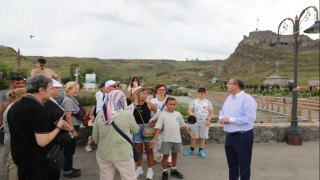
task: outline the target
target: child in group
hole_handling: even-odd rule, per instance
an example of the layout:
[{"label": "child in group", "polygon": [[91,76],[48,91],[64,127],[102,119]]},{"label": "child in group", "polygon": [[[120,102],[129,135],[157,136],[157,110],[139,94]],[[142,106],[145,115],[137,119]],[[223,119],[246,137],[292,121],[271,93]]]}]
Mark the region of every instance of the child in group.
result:
[{"label": "child in group", "polygon": [[171,97],[167,97],[166,104],[167,110],[161,113],[155,126],[156,131],[154,136],[152,140],[149,144],[150,147],[153,148],[158,136],[162,130],[163,134],[163,138],[161,147],[160,151],[163,155],[162,163],[163,169],[162,180],[167,180],[168,178],[167,165],[167,161],[170,151],[172,156],[172,166],[171,175],[180,179],[183,179],[183,175],[177,170],[177,153],[182,153],[182,141],[180,132],[180,128],[183,127],[186,132],[193,138],[196,138],[195,134],[191,133],[187,126],[184,122],[184,120],[182,116],[179,112],[175,111],[176,105],[176,99]]},{"label": "child in group", "polygon": [[200,157],[205,158],[206,156],[203,150],[205,143],[205,139],[208,139],[209,126],[211,125],[210,121],[214,113],[213,112],[212,104],[209,100],[205,99],[206,89],[202,87],[198,89],[197,99],[192,100],[189,106],[188,112],[190,116],[195,116],[196,118],[196,123],[191,125],[189,125],[192,133],[193,133],[198,137],[194,139],[191,139],[191,142],[190,149],[183,154],[186,156],[193,154],[194,154],[194,149],[196,142],[197,139],[199,139],[199,155]]}]

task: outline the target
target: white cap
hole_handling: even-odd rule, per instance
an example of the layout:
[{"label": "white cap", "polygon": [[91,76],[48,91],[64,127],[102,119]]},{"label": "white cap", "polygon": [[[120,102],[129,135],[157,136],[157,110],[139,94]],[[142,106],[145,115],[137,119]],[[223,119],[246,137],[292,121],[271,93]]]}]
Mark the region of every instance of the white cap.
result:
[{"label": "white cap", "polygon": [[111,85],[116,84],[116,82],[112,80],[108,80],[105,84],[105,88],[106,86],[107,88]]},{"label": "white cap", "polygon": [[53,87],[62,87],[63,85],[59,83],[59,82],[54,79],[52,79],[53,85]]}]

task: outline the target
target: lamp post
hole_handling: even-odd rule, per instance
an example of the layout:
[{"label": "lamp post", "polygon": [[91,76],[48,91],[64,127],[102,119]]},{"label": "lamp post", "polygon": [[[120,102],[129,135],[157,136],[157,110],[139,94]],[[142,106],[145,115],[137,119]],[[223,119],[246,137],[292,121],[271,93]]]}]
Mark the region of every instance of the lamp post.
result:
[{"label": "lamp post", "polygon": [[[278,35],[277,40],[270,44],[270,46],[275,46],[279,44],[282,45],[288,45],[288,43],[282,40],[280,37],[279,31],[283,22],[287,21],[287,20],[292,22],[293,24],[294,47],[294,81],[292,93],[292,108],[291,125],[287,133],[287,141],[286,139],[287,144],[292,145],[302,145],[302,137],[300,132],[298,128],[297,107],[298,103],[297,90],[297,73],[298,55],[299,43],[301,39],[299,35],[300,29],[299,31],[301,19],[302,17],[304,18],[302,19],[307,21],[310,14],[309,9],[313,9],[316,13],[316,19],[315,24],[311,26],[311,27],[304,31],[306,33],[319,33],[320,27],[320,22],[318,18],[318,14],[317,9],[315,6],[310,6],[306,8],[300,13],[300,17],[296,16],[294,22],[292,18],[286,18],[282,20],[278,27]],[[307,12],[305,16],[303,16],[306,12]],[[286,29],[288,27],[284,27],[286,31]]]}]

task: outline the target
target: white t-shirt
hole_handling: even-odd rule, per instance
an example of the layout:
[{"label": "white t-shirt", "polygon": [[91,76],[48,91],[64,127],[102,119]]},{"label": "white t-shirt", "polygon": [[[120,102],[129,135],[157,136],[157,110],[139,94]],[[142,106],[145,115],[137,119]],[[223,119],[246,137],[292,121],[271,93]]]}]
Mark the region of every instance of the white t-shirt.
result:
[{"label": "white t-shirt", "polygon": [[[165,106],[166,98],[162,101],[160,101],[156,98],[154,98],[149,101],[153,104],[161,111],[161,108],[162,110],[163,111],[167,111],[167,107]],[[163,110],[162,108],[163,107]]]},{"label": "white t-shirt", "polygon": [[161,113],[155,126],[155,129],[162,129],[163,131],[163,142],[167,142],[180,143],[182,142],[180,131],[180,128],[186,126],[186,125],[182,116],[180,113],[180,112],[175,111],[170,113],[165,111]]},{"label": "white t-shirt", "polygon": [[204,123],[208,117],[209,115],[209,111],[214,109],[213,108],[212,105],[210,101],[206,99],[201,100],[197,99],[193,99],[195,100],[192,100],[189,106],[189,108],[192,108],[195,116],[197,120],[197,123]]}]

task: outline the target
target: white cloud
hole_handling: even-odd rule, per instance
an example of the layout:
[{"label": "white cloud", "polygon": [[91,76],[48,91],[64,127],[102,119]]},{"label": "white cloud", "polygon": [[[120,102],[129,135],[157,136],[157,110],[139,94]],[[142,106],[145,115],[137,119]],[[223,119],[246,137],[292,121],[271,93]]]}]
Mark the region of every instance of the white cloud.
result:
[{"label": "white cloud", "polygon": [[[202,0],[119,0],[115,1],[107,0],[70,0],[66,1],[62,0],[51,1],[37,0],[24,1],[20,0],[0,0],[0,34],[1,44],[15,48],[20,47],[23,55],[64,56],[110,58],[122,58],[175,59],[179,60],[192,59],[225,59],[231,54],[242,39],[243,35],[247,35],[257,27],[257,17],[259,17],[259,30],[271,30],[275,32],[280,21],[287,17],[293,18],[309,5],[319,5],[319,0],[263,0],[226,0],[222,1]],[[312,25],[314,21],[301,23],[302,30]],[[32,41],[29,37],[30,33],[35,36]],[[319,36],[314,34],[311,38],[316,38]]]}]

